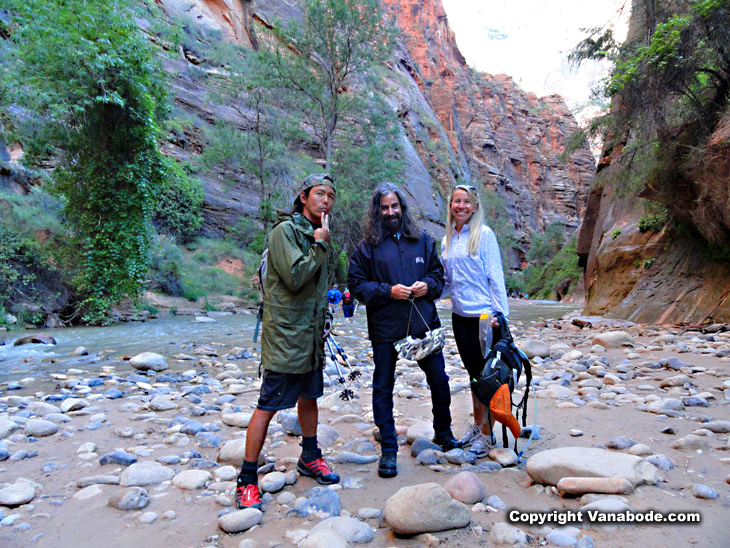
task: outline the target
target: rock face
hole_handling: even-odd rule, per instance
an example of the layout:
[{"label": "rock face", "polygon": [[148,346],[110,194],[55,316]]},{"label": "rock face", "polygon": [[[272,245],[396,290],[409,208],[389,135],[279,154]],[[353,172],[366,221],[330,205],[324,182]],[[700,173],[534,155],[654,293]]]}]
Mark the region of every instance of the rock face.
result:
[{"label": "rock face", "polygon": [[557,485],[563,477],[591,477],[606,478],[616,476],[626,479],[634,486],[645,483],[654,484],[657,480],[657,471],[656,467],[644,459],[637,456],[595,448],[575,447],[565,447],[539,452],[528,459],[526,466],[527,472],[535,482],[552,485]]},{"label": "rock face", "polygon": [[[580,231],[577,252],[585,268],[586,314],[615,316],[640,323],[700,323],[709,318],[717,322],[730,322],[730,263],[712,260],[713,253],[703,241],[721,245],[724,254],[730,235],[729,189],[727,179],[730,168],[730,118],[726,114],[717,124],[706,142],[684,144],[689,148],[698,148],[693,165],[681,165],[682,170],[690,174],[686,185],[677,184],[670,195],[663,195],[648,184],[640,194],[619,195],[613,183],[598,185],[591,191]],[[636,207],[638,198],[645,198],[664,204],[689,230],[678,230],[666,225],[659,232],[639,230],[639,222],[644,212],[642,207]],[[598,169],[605,181],[615,180],[617,165],[626,159],[621,150],[636,150],[631,143],[621,142],[604,150]],[[628,38],[643,39],[646,33],[643,9],[632,10]],[[618,97],[614,106],[620,109]]]},{"label": "rock face", "polygon": [[449,493],[440,485],[432,483],[403,487],[386,501],[384,513],[385,520],[395,533],[402,534],[415,534],[445,530],[464,527],[470,522],[470,509],[462,503],[453,499]]},{"label": "rock face", "polygon": [[[394,59],[387,65],[385,78],[391,91],[387,98],[405,130],[401,146],[406,167],[404,188],[427,229],[439,238],[443,233],[444,198],[456,180],[482,181],[504,199],[516,228],[521,248],[526,249],[531,229],[540,231],[556,220],[571,228],[578,227],[595,167],[589,148],[581,148],[563,162],[560,158],[568,136],[578,127],[560,96],[538,98],[519,89],[510,77],[475,73],[465,62],[448,23],[441,0],[385,0],[382,5],[402,29]],[[230,41],[251,47],[255,32],[271,25],[277,18],[286,21],[302,17],[296,3],[285,0],[231,2],[218,0],[159,0],[169,17],[183,16],[195,22],[203,36],[218,33]],[[258,217],[258,194],[250,181],[236,173],[204,174],[204,234],[221,234],[240,216]],[[190,50],[193,41],[183,49],[184,59],[166,59],[166,70],[182,74],[173,83],[176,102],[207,125],[222,119],[243,130],[250,125],[236,110],[208,101],[206,82],[183,76],[191,65],[202,65],[204,53]],[[165,152],[184,160],[199,154],[203,146],[202,127],[187,129],[166,146]],[[232,180],[237,188],[232,193],[229,184]]]}]

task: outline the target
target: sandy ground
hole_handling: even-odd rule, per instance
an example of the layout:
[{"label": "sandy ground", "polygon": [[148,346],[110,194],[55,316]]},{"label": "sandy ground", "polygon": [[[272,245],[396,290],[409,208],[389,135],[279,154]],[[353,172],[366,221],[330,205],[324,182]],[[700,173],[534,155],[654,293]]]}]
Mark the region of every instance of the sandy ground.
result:
[{"label": "sandy ground", "polygon": [[[542,427],[542,438],[531,442],[527,456],[550,448],[602,446],[613,437],[627,436],[670,458],[676,465],[671,471],[659,471],[663,481],[654,486],[642,485],[626,497],[634,510],[697,511],[703,516],[700,525],[616,525],[609,527],[590,526],[581,530],[598,546],[689,546],[726,547],[730,536],[730,454],[727,434],[709,434],[710,449],[705,452],[672,450],[670,443],[702,427],[706,420],[730,420],[723,383],[730,378],[730,359],[702,352],[702,348],[730,349],[730,337],[721,334],[712,342],[697,339],[698,332],[662,331],[644,327],[629,328],[636,346],[591,354],[591,337],[611,324],[581,330],[564,321],[516,329],[518,342],[529,337],[549,342],[566,342],[590,358],[606,357],[613,366],[635,351],[636,377],[622,384],[637,396],[679,397],[688,393],[684,388],[659,389],[660,380],[685,372],[690,376],[695,393],[710,392],[709,407],[688,407],[677,418],[645,412],[638,402],[616,403],[606,399],[609,408],[573,407],[554,399],[538,398],[538,422]],[[60,425],[59,433],[28,444],[16,431],[4,441],[11,455],[21,449],[38,452],[38,457],[0,463],[0,487],[22,476],[42,485],[31,503],[15,508],[0,507],[2,515],[20,514],[12,526],[0,526],[0,546],[78,547],[201,546],[236,547],[245,539],[253,539],[257,546],[294,546],[286,532],[312,528],[319,518],[285,517],[288,508],[272,500],[265,505],[261,525],[241,534],[229,535],[217,528],[218,514],[224,508],[208,490],[184,491],[166,483],[146,487],[152,502],[141,511],[121,511],[106,504],[119,485],[101,485],[101,493],[84,501],[74,498],[77,480],[86,476],[120,473],[119,465],[99,465],[99,457],[116,449],[143,450],[140,462],[193,449],[215,462],[219,449],[198,447],[194,437],[187,448],[166,444],[168,420],[194,406],[185,399],[177,399],[180,409],[155,413],[154,419],[147,418],[148,409],[125,413],[120,408],[129,401],[144,405],[148,390],[118,386],[129,394],[118,400],[101,399],[90,402],[94,413],[104,413],[106,423],[98,430],[84,430],[90,413],[76,412],[69,423]],[[387,499],[403,487],[432,481],[443,485],[460,468],[450,464],[433,469],[415,464],[408,445],[400,448],[398,477],[384,480],[377,476],[377,464],[337,464],[336,471],[343,477],[361,478],[366,488],[338,490],[344,511],[356,516],[360,507],[384,508]],[[522,465],[479,475],[488,495],[498,495],[510,509],[577,510],[582,504],[577,498],[562,498],[532,484]],[[348,411],[362,416],[360,423],[336,422],[339,439],[324,452],[333,457],[347,441],[360,437],[373,438],[369,386],[357,390],[360,399],[335,411],[320,411],[320,423],[329,424]],[[433,533],[444,546],[490,546],[489,531],[494,524],[506,520],[507,511],[472,513],[471,525],[465,528]],[[405,427],[420,419],[430,420],[430,397],[422,386],[407,386],[420,396],[413,399],[396,397],[397,423]],[[299,438],[279,432],[271,435],[264,449],[266,457],[275,457],[279,469],[295,468],[284,459],[299,455]],[[362,338],[363,322],[360,317],[354,325],[343,325],[340,339],[355,362],[366,363],[367,341]],[[397,538],[381,519],[367,520],[376,532],[370,546],[423,546],[423,538]],[[465,388],[452,395],[453,428],[458,438],[470,421],[471,407],[469,390]],[[169,360],[172,369],[220,372],[224,360],[217,356],[179,363]],[[641,368],[641,364],[673,356],[694,367],[681,371]],[[446,355],[452,384],[466,381],[451,340],[447,340]],[[242,429],[221,424],[219,412],[210,411],[195,420],[221,425],[219,435],[226,439],[242,436]],[[12,418],[20,409],[7,406],[7,396],[38,397],[26,390],[6,392],[0,398],[0,418]],[[676,333],[690,351],[680,353],[676,344],[652,344],[658,333]],[[249,412],[257,399],[255,379],[248,392],[237,396],[234,404]],[[719,492],[718,500],[697,499],[690,490],[695,483],[705,484]],[[284,487],[299,498],[317,484],[311,478],[300,478],[295,485]],[[517,525],[529,535],[530,544],[542,544],[549,529]],[[535,366],[536,378],[553,369],[563,371],[571,366],[558,361]],[[76,451],[84,442],[95,442],[97,457],[82,460]],[[143,439],[123,439],[113,433],[127,426],[144,435]],[[152,524],[140,524],[141,513],[155,511],[160,517]],[[119,364],[114,372],[124,377],[132,368]],[[201,396],[208,404],[221,394],[216,392]],[[654,385],[655,391],[638,391],[638,385]],[[57,469],[44,474],[42,467],[53,462]],[[582,429],[584,436],[570,437],[570,429]],[[529,422],[535,420],[533,402],[529,403]],[[76,378],[97,376],[98,367]],[[163,512],[175,511],[175,519],[162,519]],[[676,431],[674,435],[660,433],[669,425]],[[114,382],[93,389],[100,394]],[[183,463],[171,467],[185,471]],[[569,386],[577,391],[576,379]]]}]

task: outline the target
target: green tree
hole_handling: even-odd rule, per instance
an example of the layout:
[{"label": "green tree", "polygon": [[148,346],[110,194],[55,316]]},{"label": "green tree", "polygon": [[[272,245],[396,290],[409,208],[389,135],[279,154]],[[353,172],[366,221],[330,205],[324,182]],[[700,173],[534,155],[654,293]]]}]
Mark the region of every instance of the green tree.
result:
[{"label": "green tree", "polygon": [[51,175],[53,189],[63,197],[65,217],[71,229],[75,273],[73,283],[80,296],[80,311],[85,322],[105,323],[111,307],[125,297],[137,298],[147,269],[152,217],[156,198],[168,175],[167,165],[158,148],[160,125],[167,113],[166,76],[151,47],[136,25],[137,5],[131,0],[109,0],[105,2],[86,0],[6,0],[10,16],[7,45],[4,52],[2,98],[6,107],[10,104],[22,105],[23,116],[16,116],[13,123],[26,148],[25,162],[31,164],[53,156],[57,163]]},{"label": "green tree", "polygon": [[374,65],[384,62],[392,51],[394,30],[384,19],[379,0],[301,0],[303,15],[302,21],[292,20],[285,23],[278,22],[274,28],[274,39],[269,42],[270,47],[263,49],[267,56],[266,64],[271,70],[270,74],[275,87],[289,91],[281,97],[289,100],[288,108],[298,112],[312,133],[325,161],[325,166],[330,166],[334,155],[334,140],[342,121],[357,114],[355,95],[347,92],[356,83],[354,79],[367,73]]}]

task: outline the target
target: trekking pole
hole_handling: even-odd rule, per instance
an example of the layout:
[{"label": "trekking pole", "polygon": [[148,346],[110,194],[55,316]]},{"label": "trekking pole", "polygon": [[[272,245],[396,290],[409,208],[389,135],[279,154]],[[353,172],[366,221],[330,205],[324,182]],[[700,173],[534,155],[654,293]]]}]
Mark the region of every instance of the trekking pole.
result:
[{"label": "trekking pole", "polygon": [[[534,408],[534,423],[531,429],[531,432],[527,442],[522,449],[517,455],[517,464],[519,464],[521,460],[522,455],[526,452],[534,436],[537,427],[538,413],[536,390],[533,390]],[[529,385],[532,386],[532,380]]]},{"label": "trekking pole", "polygon": [[344,385],[341,393],[340,397],[343,401],[347,401],[355,398],[355,394],[348,386],[345,377],[344,377],[336,356],[333,350],[328,337],[325,341],[327,345],[332,361],[334,362],[339,376],[338,379],[339,383]]},{"label": "trekking pole", "polygon": [[338,353],[342,358],[350,372],[347,378],[351,381],[355,380],[362,375],[361,371],[354,369],[349,362],[347,355],[337,342],[334,336],[330,333],[328,336]]}]

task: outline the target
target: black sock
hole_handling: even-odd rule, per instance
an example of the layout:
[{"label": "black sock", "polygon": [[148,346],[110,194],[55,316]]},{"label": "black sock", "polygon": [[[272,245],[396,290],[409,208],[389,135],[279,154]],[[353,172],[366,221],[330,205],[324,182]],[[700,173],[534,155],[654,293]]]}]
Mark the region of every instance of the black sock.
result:
[{"label": "black sock", "polygon": [[317,459],[321,457],[321,451],[318,447],[317,438],[316,434],[310,437],[304,436],[302,438],[302,460],[305,462],[310,462]]},{"label": "black sock", "polygon": [[252,484],[257,484],[258,480],[257,469],[258,471],[258,465],[256,461],[248,461],[244,460],[237,482],[238,486]]}]

